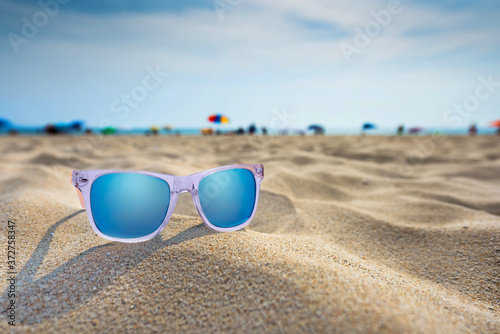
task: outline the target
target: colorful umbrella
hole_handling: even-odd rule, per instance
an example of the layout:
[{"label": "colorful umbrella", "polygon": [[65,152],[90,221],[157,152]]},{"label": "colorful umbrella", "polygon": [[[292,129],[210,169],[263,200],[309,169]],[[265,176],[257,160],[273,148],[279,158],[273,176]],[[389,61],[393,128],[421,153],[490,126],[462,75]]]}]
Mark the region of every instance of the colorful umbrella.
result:
[{"label": "colorful umbrella", "polygon": [[368,130],[375,129],[376,127],[376,125],[372,123],[364,123],[362,127],[363,130]]},{"label": "colorful umbrella", "polygon": [[229,118],[223,115],[219,114],[215,114],[208,117],[208,119],[209,122],[220,124],[225,124],[229,123]]},{"label": "colorful umbrella", "polygon": [[151,126],[150,129],[151,133],[154,135],[158,135],[159,131],[159,127],[155,126]]},{"label": "colorful umbrella", "polygon": [[308,126],[308,130],[313,131],[314,131],[315,134],[324,134],[325,130],[321,125],[315,124],[313,124]]},{"label": "colorful umbrella", "polygon": [[213,135],[214,131],[212,128],[204,128],[202,129],[201,130],[201,134],[204,135]]},{"label": "colorful umbrella", "polygon": [[308,126],[308,130],[313,130],[311,131],[319,130],[323,129],[323,127],[317,124],[313,124]]},{"label": "colorful umbrella", "polygon": [[112,126],[108,126],[108,127],[103,128],[101,131],[103,135],[111,135],[115,133],[116,133],[116,128]]},{"label": "colorful umbrella", "polygon": [[5,127],[6,127],[10,126],[11,122],[6,119],[0,118],[0,128]]},{"label": "colorful umbrella", "polygon": [[494,121],[490,122],[490,127],[500,128],[500,120],[496,120],[498,121]]},{"label": "colorful umbrella", "polygon": [[75,120],[69,124],[69,128],[73,130],[79,131],[83,128],[84,124],[84,121],[79,120]]},{"label": "colorful umbrella", "polygon": [[407,131],[411,134],[416,134],[420,133],[423,129],[419,127],[415,127],[411,128]]}]

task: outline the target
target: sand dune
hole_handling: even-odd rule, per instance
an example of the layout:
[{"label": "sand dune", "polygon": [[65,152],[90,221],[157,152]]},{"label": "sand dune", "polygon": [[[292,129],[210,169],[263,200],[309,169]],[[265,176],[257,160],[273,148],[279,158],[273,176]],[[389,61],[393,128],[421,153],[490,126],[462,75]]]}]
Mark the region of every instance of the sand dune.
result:
[{"label": "sand dune", "polygon": [[[17,254],[17,326],[13,329],[4,318],[0,322],[0,331],[31,332],[132,332],[137,331],[160,332],[300,332],[500,332],[500,137],[341,137],[53,137],[0,138],[0,210],[3,222],[0,237],[2,259],[6,260],[7,220],[16,222]],[[130,244],[113,243],[95,236],[69,182],[71,169],[131,169],[183,175],[231,163],[264,163],[265,173],[258,211],[252,223],[244,230],[231,233],[216,233],[202,225],[189,194],[181,195],[173,218],[159,237],[144,243]],[[4,292],[0,297],[2,308],[8,302]],[[2,279],[0,286],[3,292],[9,284]]]}]

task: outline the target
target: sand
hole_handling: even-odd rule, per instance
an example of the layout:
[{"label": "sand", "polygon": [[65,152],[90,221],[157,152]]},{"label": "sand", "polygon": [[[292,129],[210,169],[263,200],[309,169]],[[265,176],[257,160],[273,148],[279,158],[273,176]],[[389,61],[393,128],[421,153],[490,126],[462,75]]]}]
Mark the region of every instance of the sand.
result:
[{"label": "sand", "polygon": [[[9,326],[5,314],[0,314],[0,332],[110,332],[248,332],[257,333],[324,332],[454,333],[469,332],[500,332],[500,137],[340,137],[40,137],[0,138],[0,229],[2,309],[7,306],[7,219],[16,223],[16,327]],[[160,236],[147,242],[132,244],[110,242],[95,235],[70,183],[71,169],[130,169],[184,175],[231,163],[264,163],[265,173],[257,215],[248,227],[238,232],[216,233],[205,227],[198,216],[189,194],[182,194],[174,215]]]}]

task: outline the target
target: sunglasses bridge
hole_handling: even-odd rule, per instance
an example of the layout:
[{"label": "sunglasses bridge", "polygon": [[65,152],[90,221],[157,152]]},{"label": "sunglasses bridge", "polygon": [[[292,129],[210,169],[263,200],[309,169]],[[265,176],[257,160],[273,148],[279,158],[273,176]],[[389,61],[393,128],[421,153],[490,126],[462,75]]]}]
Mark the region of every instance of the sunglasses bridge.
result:
[{"label": "sunglasses bridge", "polygon": [[189,176],[179,176],[174,179],[174,183],[172,193],[181,194],[181,193],[192,192],[195,190],[194,184],[192,178]]}]

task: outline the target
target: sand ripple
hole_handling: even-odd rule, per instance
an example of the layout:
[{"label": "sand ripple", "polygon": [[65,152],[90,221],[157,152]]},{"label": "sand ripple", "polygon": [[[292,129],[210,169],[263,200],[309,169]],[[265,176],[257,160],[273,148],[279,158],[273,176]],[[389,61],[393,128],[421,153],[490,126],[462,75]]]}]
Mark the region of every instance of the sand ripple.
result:
[{"label": "sand ripple", "polygon": [[[10,219],[17,223],[19,275],[18,323],[15,332],[173,332],[311,332],[500,332],[500,157],[497,153],[500,137],[461,138],[403,137],[277,137],[261,138],[112,137],[96,139],[69,137],[27,137],[23,138],[0,138],[0,210],[3,221]],[[181,196],[174,217],[159,237],[145,243],[133,244],[110,243],[94,234],[69,182],[70,170],[112,168],[146,170],[183,175],[224,164],[264,162],[266,172],[257,215],[247,229],[232,233],[215,233],[203,226],[188,194]],[[6,246],[6,224],[2,224],[0,244]],[[11,330],[4,319],[0,323],[0,331]],[[2,257],[6,258],[6,248],[1,246]],[[7,297],[3,293],[0,302],[4,305]]]}]

